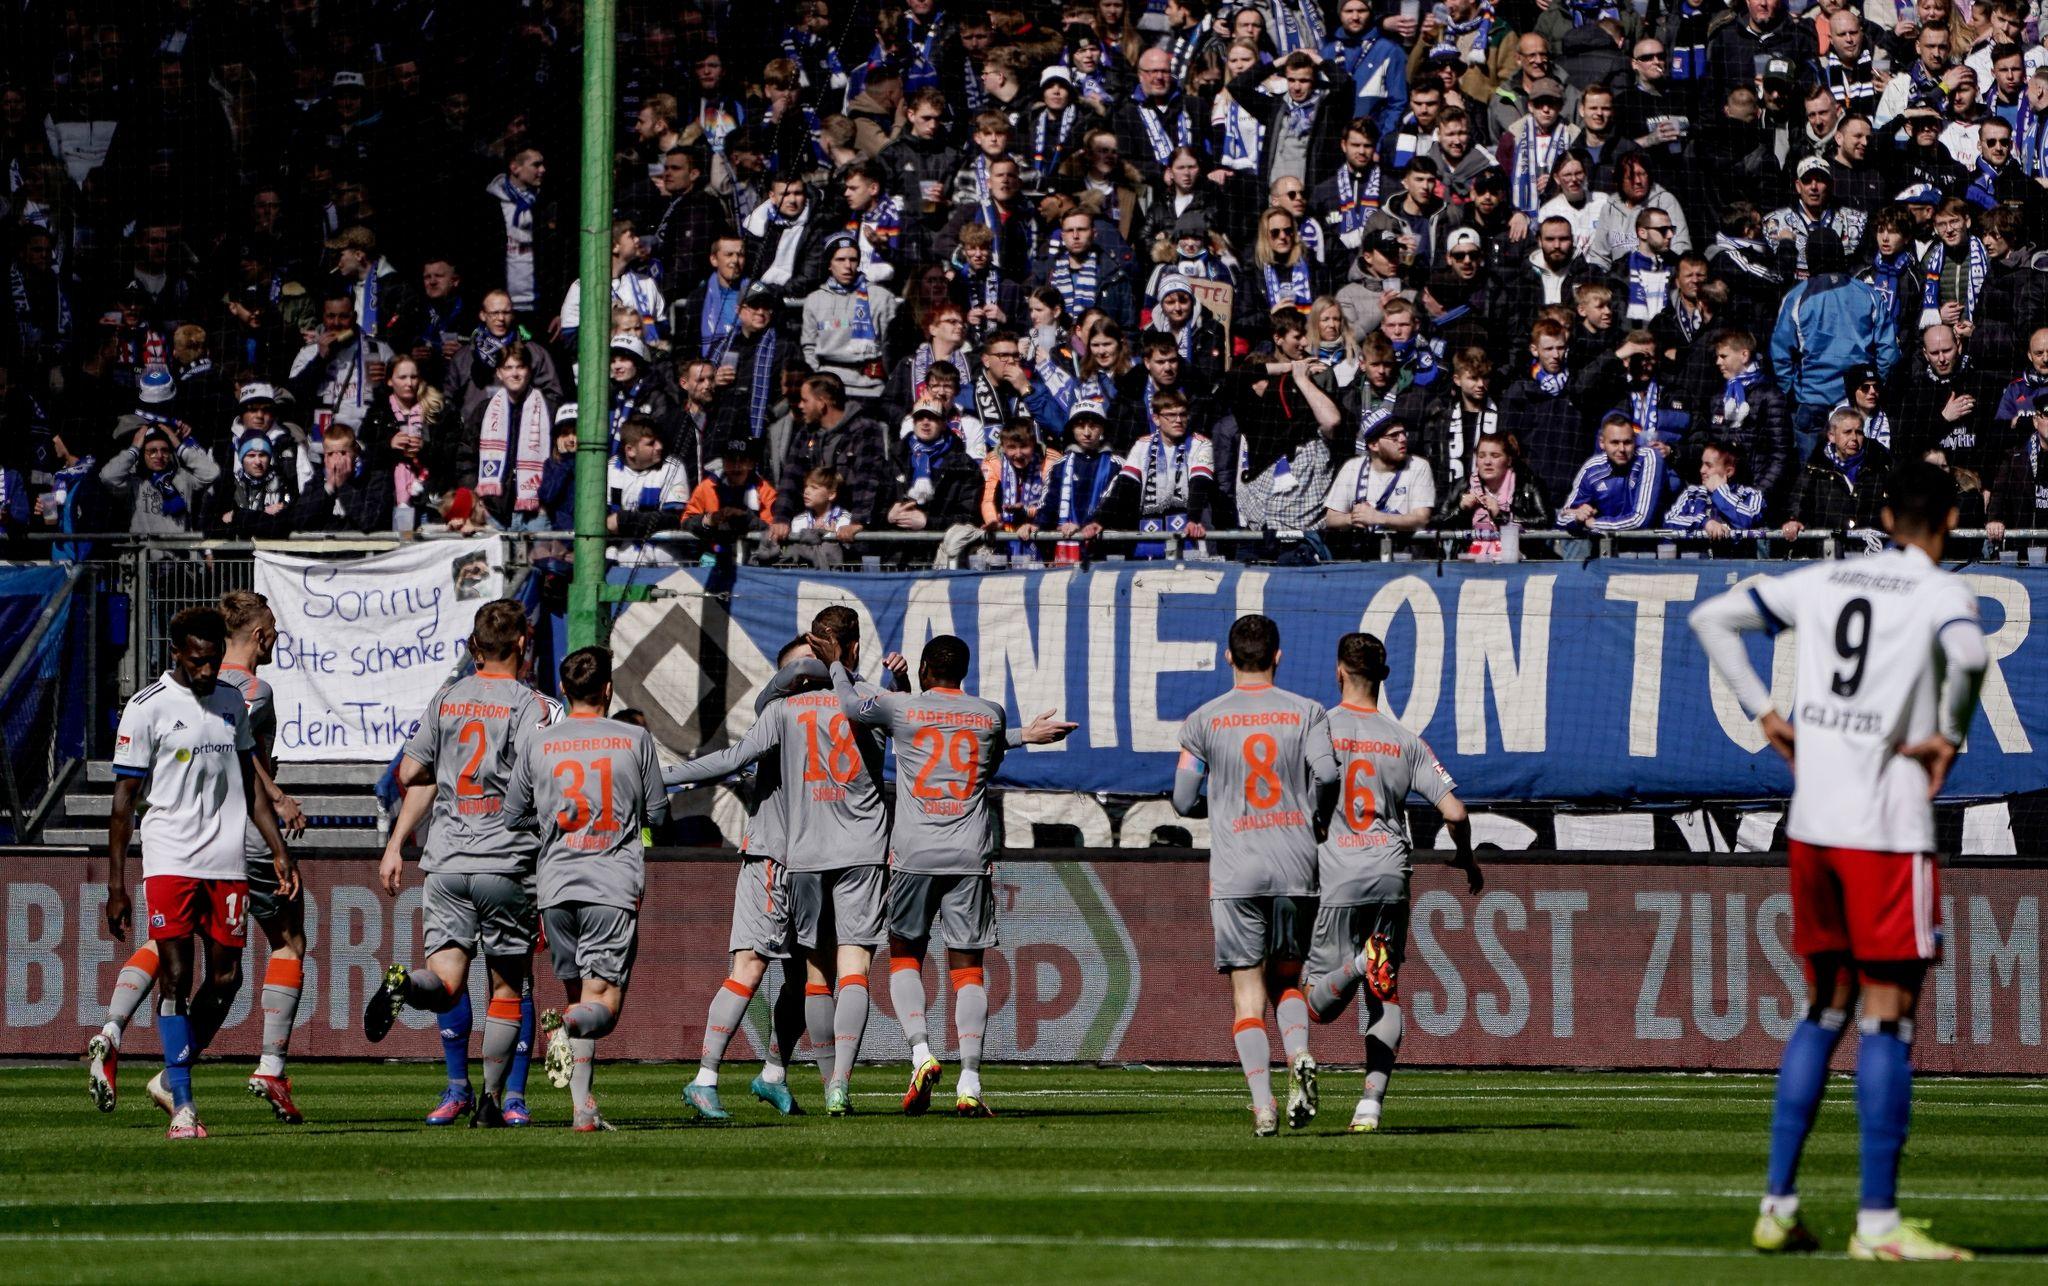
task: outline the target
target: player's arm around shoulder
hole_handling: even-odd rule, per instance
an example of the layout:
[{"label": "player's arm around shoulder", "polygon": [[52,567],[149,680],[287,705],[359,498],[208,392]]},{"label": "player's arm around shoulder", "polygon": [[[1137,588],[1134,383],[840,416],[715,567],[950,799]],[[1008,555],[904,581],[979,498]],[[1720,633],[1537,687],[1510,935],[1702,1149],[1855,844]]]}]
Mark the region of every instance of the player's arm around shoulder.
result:
[{"label": "player's arm around shoulder", "polygon": [[724,749],[703,754],[662,770],[660,775],[666,787],[672,789],[713,782],[748,765],[779,745],[786,708],[778,703],[760,717],[741,740]]},{"label": "player's arm around shoulder", "polygon": [[504,822],[509,826],[520,829],[532,829],[536,813],[535,760],[541,753],[541,728],[537,725],[526,725],[519,729],[513,742],[510,768],[502,804]]}]

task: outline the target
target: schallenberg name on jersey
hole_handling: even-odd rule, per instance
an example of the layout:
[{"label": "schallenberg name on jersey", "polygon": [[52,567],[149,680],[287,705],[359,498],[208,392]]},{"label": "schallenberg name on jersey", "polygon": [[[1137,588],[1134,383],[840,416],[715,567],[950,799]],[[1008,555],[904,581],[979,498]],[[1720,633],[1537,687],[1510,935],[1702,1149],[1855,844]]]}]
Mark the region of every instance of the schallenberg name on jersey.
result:
[{"label": "schallenberg name on jersey", "polygon": [[253,747],[240,692],[222,683],[202,698],[168,674],[129,700],[121,715],[113,763],[116,775],[147,779],[146,810],[139,827],[145,876],[171,875],[218,880],[242,880],[246,869],[243,838],[248,815],[240,755]]},{"label": "schallenberg name on jersey", "polygon": [[1939,632],[1954,622],[1978,623],[1977,595],[1963,579],[1940,569],[1918,549],[1896,549],[1842,563],[1826,563],[1751,583],[1750,591],[1770,623],[1797,631],[1798,663],[1794,709],[1796,770],[1787,836],[1812,844],[1891,852],[1931,852],[1935,838],[1926,769],[1897,750],[1937,732],[1943,659]]}]

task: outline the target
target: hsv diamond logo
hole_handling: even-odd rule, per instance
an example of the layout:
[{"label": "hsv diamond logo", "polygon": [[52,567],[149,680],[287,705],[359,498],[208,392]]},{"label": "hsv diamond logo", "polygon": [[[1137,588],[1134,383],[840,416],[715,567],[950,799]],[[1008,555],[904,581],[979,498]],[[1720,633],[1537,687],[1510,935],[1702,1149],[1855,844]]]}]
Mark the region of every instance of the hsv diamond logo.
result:
[{"label": "hsv diamond logo", "polygon": [[149,921],[152,928],[161,929],[165,927],[166,923],[166,916],[160,911],[152,913]]}]

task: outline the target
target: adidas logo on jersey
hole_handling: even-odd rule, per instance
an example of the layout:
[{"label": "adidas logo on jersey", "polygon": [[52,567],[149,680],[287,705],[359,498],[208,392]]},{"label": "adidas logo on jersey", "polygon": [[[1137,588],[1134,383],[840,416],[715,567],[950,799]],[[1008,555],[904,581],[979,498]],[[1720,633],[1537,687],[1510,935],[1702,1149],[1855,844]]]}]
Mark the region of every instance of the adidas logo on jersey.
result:
[{"label": "adidas logo on jersey", "polygon": [[184,730],[186,727],[185,723],[181,719],[174,721],[173,731],[177,731]]}]

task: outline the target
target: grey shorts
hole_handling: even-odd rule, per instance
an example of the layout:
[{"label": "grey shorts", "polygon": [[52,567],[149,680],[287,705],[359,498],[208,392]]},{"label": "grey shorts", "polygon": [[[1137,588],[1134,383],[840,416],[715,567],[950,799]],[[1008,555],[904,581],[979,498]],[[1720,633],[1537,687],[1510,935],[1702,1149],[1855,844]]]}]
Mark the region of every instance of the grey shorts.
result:
[{"label": "grey shorts", "polygon": [[585,903],[565,903],[547,908],[542,912],[551,959],[557,979],[566,982],[593,977],[624,987],[628,981],[637,951],[637,915],[629,909]]},{"label": "grey shorts", "polygon": [[885,868],[875,865],[810,872],[788,871],[790,926],[794,941],[804,948],[814,948],[825,942],[879,949],[886,944],[884,909]]},{"label": "grey shorts", "polygon": [[1215,945],[1214,965],[1218,972],[1257,967],[1273,959],[1300,961],[1306,957],[1311,929],[1316,919],[1317,899],[1312,896],[1269,895],[1254,897],[1210,899]]},{"label": "grey shorts", "polygon": [[282,896],[272,858],[267,849],[259,856],[248,856],[245,861],[245,874],[249,892],[249,908],[251,917],[267,930],[280,931],[298,921],[303,912],[303,882],[298,894],[288,900]]},{"label": "grey shorts", "polygon": [[527,957],[533,951],[536,916],[535,899],[530,885],[518,876],[490,873],[432,872],[425,876],[423,894],[423,937],[428,956],[450,947],[461,949],[472,957]]},{"label": "grey shorts", "polygon": [[750,858],[742,861],[736,881],[729,953],[747,949],[770,959],[787,959],[790,953],[789,878],[786,869],[772,859]]},{"label": "grey shorts", "polygon": [[891,936],[921,946],[932,933],[935,922],[946,947],[956,950],[985,950],[998,944],[992,874],[918,874],[892,870],[888,885],[888,930]]},{"label": "grey shorts", "polygon": [[1342,968],[1346,961],[1355,958],[1367,941],[1377,933],[1385,934],[1389,960],[1397,978],[1405,954],[1410,906],[1406,900],[1342,906],[1322,906],[1316,915],[1312,942],[1303,973],[1305,982],[1321,978]]}]

